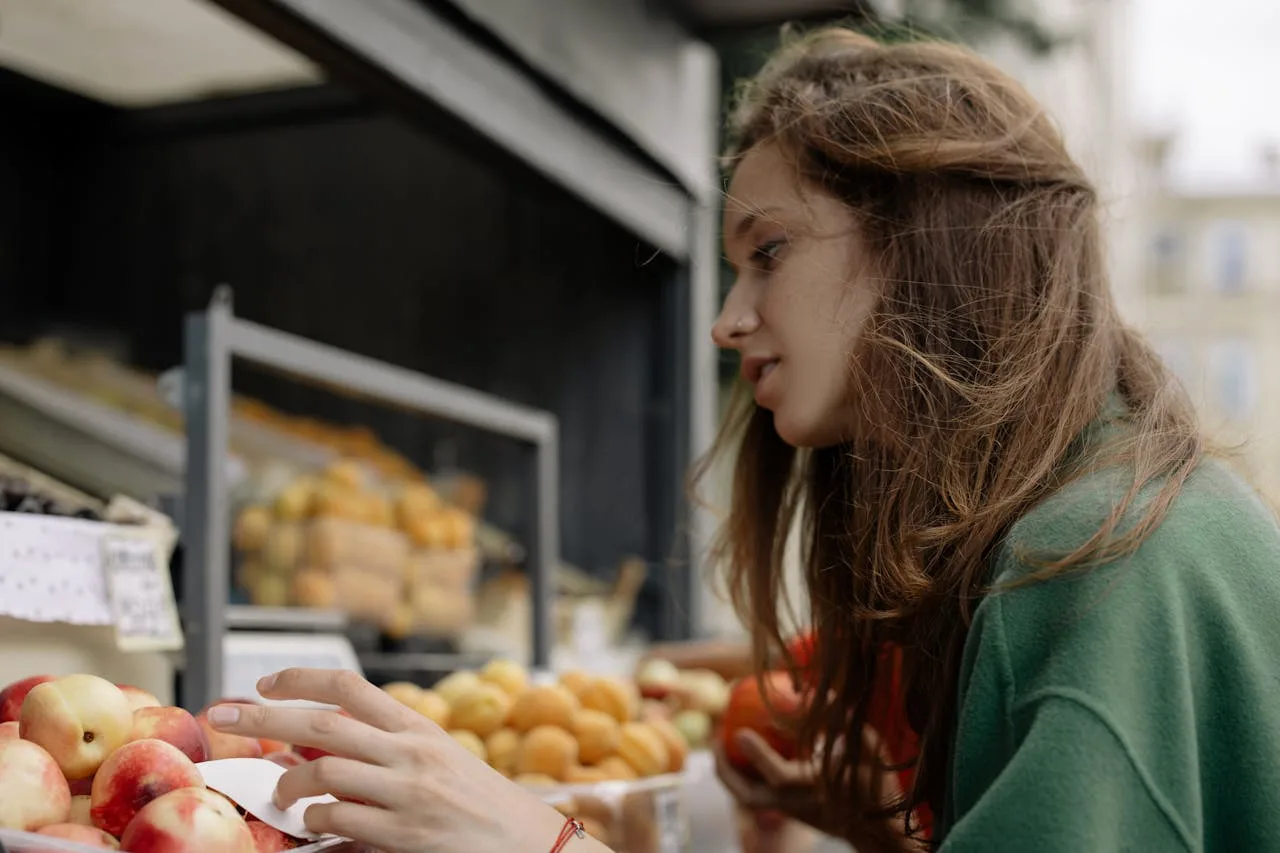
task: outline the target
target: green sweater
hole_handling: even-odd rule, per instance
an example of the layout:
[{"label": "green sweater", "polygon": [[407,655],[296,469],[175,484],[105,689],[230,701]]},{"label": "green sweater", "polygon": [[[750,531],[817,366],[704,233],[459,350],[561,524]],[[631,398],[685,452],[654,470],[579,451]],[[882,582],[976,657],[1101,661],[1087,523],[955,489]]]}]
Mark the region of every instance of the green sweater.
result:
[{"label": "green sweater", "polygon": [[[1280,851],[1280,534],[1272,515],[1254,492],[1217,462],[1207,462],[1193,475],[1157,531],[1127,560],[1080,574],[992,594],[980,604],[964,652],[950,790],[940,827],[944,853],[1101,853],[1105,851]],[[1020,554],[1071,549],[1095,533],[1129,483],[1116,470],[1088,475],[1056,494],[1016,523],[995,557],[995,582],[1004,583],[1028,572]]]}]

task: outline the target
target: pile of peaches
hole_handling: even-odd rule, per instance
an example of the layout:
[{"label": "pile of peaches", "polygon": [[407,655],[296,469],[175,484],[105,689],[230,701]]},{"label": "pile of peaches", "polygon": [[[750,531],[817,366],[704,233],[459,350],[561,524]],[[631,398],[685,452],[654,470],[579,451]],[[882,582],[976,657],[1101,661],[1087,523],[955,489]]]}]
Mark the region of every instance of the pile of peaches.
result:
[{"label": "pile of peaches", "polygon": [[244,814],[228,799],[206,787],[197,763],[222,758],[280,755],[280,764],[295,756],[287,746],[213,731],[202,715],[194,716],[182,708],[162,706],[155,697],[137,688],[117,685],[93,675],[78,674],[63,677],[37,676],[13,683],[0,692],[0,828],[31,832],[92,847],[141,853],[267,853],[299,847],[304,843]]},{"label": "pile of peaches", "polygon": [[477,672],[457,671],[427,690],[405,682],[384,685],[384,692],[437,723],[468,749],[512,780],[537,789],[652,777],[681,771],[691,745],[666,716],[647,712],[634,681],[569,672],[561,675],[556,683],[534,684],[520,664],[498,659]]}]

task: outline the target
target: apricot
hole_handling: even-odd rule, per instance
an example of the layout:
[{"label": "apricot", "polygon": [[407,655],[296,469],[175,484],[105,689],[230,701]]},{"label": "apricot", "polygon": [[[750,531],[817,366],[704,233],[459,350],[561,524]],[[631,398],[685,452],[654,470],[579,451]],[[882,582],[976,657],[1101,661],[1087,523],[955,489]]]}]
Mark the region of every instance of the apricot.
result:
[{"label": "apricot", "polygon": [[502,688],[494,684],[482,683],[473,690],[459,696],[451,707],[450,723],[453,728],[471,731],[483,739],[502,727],[511,711],[512,700]]},{"label": "apricot", "polygon": [[634,686],[615,678],[598,678],[591,681],[578,696],[583,707],[601,711],[608,714],[621,724],[635,719],[639,704],[639,694]]},{"label": "apricot", "polygon": [[678,773],[683,770],[689,750],[689,745],[684,736],[669,719],[658,718],[646,721],[645,725],[656,733],[662,740],[668,751],[668,765],[664,772]]},{"label": "apricot", "polygon": [[457,742],[470,752],[482,760],[487,762],[487,752],[484,742],[473,732],[462,730],[451,730],[449,733]]},{"label": "apricot", "polygon": [[669,751],[662,737],[649,724],[635,723],[627,723],[621,727],[620,737],[617,754],[642,777],[659,775],[667,771],[671,761]]},{"label": "apricot", "polygon": [[593,765],[616,752],[620,736],[620,728],[616,719],[601,711],[585,708],[577,712],[574,717],[572,730],[577,739],[581,761],[588,765]]},{"label": "apricot", "polygon": [[578,759],[578,745],[576,739],[566,730],[555,726],[543,725],[530,730],[521,743],[517,753],[515,769],[518,775],[539,774],[561,781]]},{"label": "apricot", "polygon": [[501,688],[510,696],[514,698],[522,694],[528,687],[528,675],[524,668],[515,662],[507,660],[494,660],[485,666],[478,675],[481,680],[496,685]]},{"label": "apricot", "polygon": [[520,734],[513,729],[507,728],[502,728],[489,735],[485,742],[486,751],[490,765],[504,774],[511,774],[514,770],[521,742]]},{"label": "apricot", "polygon": [[516,699],[510,715],[510,726],[521,732],[528,732],[540,726],[553,726],[567,730],[572,728],[574,715],[579,708],[578,700],[566,689],[558,685],[532,687]]}]

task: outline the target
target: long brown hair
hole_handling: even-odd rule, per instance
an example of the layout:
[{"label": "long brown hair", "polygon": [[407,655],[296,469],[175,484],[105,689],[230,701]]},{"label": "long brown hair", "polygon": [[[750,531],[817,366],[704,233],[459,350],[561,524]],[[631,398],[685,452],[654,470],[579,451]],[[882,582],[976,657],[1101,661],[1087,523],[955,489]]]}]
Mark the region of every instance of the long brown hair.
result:
[{"label": "long brown hair", "polygon": [[[964,49],[940,43],[885,44],[838,27],[813,33],[787,44],[741,92],[731,123],[730,165],[758,144],[775,143],[797,163],[802,183],[838,197],[855,213],[880,275],[881,301],[850,358],[850,399],[871,401],[887,435],[816,450],[796,450],[779,439],[770,414],[741,396],[700,473],[706,474],[718,454],[736,453],[731,506],[715,548],[740,616],[751,627],[760,668],[785,644],[783,551],[797,519],[815,644],[816,697],[800,736],[822,760],[822,788],[833,815],[860,817],[875,804],[859,803],[855,791],[857,749],[832,749],[834,743],[858,744],[883,644],[899,646],[909,721],[920,737],[914,788],[896,808],[908,817],[921,802],[940,807],[945,791],[960,662],[973,611],[987,590],[990,555],[1015,520],[1090,464],[1120,464],[1132,472],[1132,489],[1093,537],[1070,554],[1028,556],[1039,565],[1032,579],[1095,566],[1133,551],[1157,525],[1204,451],[1192,405],[1151,348],[1119,316],[1107,278],[1096,193],[1040,106],[1015,81]],[[1122,427],[1102,458],[1078,461],[1078,440],[1114,401]],[[1148,483],[1156,492],[1134,524],[1119,522]]]}]

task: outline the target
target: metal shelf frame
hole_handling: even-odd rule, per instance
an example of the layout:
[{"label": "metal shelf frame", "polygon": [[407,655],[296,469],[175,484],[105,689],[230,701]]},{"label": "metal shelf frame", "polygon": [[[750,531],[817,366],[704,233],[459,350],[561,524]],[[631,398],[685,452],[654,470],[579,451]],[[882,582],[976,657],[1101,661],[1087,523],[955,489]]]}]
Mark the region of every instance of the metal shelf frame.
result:
[{"label": "metal shelf frame", "polygon": [[276,370],[303,381],[346,391],[399,408],[465,425],[519,441],[529,449],[530,515],[526,543],[533,616],[532,665],[544,669],[550,664],[552,637],[551,615],[554,568],[559,560],[559,425],[555,415],[235,317],[229,288],[219,288],[207,310],[188,315],[185,328],[183,402],[187,435],[184,517],[185,558],[182,607],[186,634],[186,656],[181,703],[196,710],[221,697],[223,679],[222,638],[228,628],[227,597],[230,584],[230,537],[229,492],[224,462],[227,456],[233,358]]}]

